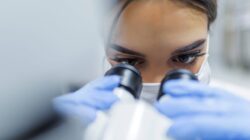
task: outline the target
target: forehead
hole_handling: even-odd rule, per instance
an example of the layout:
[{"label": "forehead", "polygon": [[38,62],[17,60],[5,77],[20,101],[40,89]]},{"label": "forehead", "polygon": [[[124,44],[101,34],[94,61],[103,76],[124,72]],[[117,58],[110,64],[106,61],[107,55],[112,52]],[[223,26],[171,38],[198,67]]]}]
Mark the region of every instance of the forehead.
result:
[{"label": "forehead", "polygon": [[176,49],[177,46],[184,46],[202,38],[206,38],[207,34],[207,30],[208,24],[207,16],[203,13],[197,10],[171,0],[137,0],[131,2],[122,13],[116,25],[112,38],[111,42],[117,44],[136,50],[140,51],[140,48],[146,49],[146,48],[154,46],[154,49],[160,48],[168,46],[173,49]]}]

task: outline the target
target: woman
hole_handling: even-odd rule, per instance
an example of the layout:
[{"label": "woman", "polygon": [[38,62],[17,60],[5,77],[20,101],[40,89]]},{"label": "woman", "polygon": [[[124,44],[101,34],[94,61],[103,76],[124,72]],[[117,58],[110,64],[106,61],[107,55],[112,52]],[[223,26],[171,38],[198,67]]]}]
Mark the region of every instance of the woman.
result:
[{"label": "woman", "polygon": [[[154,103],[159,87],[159,84],[167,71],[180,68],[189,70],[196,74],[203,83],[208,83],[210,79],[210,73],[207,61],[208,51],[208,38],[209,28],[211,24],[215,19],[217,14],[216,1],[198,2],[187,0],[161,0],[135,1],[131,0],[127,1],[122,0],[115,4],[111,12],[112,14],[108,20],[109,25],[111,25],[106,32],[107,33],[106,52],[109,63],[112,65],[125,61],[135,66],[141,72],[144,83],[142,98]],[[153,95],[146,93],[154,93]]]},{"label": "woman", "polygon": [[[142,98],[154,104],[156,108],[165,116],[174,120],[174,123],[167,133],[167,135],[177,139],[250,139],[250,122],[248,117],[250,117],[250,111],[247,107],[250,103],[222,90],[211,88],[203,83],[209,83],[209,68],[207,62],[209,28],[216,18],[217,12],[217,0],[119,0],[113,5],[111,13],[108,18],[108,23],[106,34],[106,53],[109,63],[113,66],[124,61],[136,67],[141,73],[144,82]],[[120,77],[112,76],[98,79],[92,82],[73,94],[58,97],[54,102],[57,111],[66,116],[76,116],[80,117],[84,124],[89,124],[96,119],[96,111],[101,111],[109,109],[118,99],[112,92],[118,85]],[[177,80],[166,83],[164,87],[164,92],[167,93],[168,100],[162,100],[156,103],[157,92],[159,88],[159,83],[168,71],[180,68],[187,69],[196,74],[202,83],[198,83],[190,81],[185,81]]]}]

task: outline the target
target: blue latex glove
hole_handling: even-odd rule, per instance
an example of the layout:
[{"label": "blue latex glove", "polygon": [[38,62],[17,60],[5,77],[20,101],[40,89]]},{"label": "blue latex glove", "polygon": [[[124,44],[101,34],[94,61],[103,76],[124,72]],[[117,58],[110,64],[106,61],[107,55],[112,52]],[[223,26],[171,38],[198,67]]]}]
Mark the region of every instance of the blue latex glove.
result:
[{"label": "blue latex glove", "polygon": [[78,118],[82,121],[84,125],[86,125],[94,121],[96,117],[96,114],[98,110],[105,110],[109,109],[112,105],[114,103],[118,100],[117,96],[113,94],[113,90],[118,86],[120,81],[120,77],[116,76],[109,76],[111,77],[107,77],[101,78],[90,83],[85,86],[81,89],[73,93],[58,97],[53,100],[53,104],[56,111],[64,117],[71,117]]},{"label": "blue latex glove", "polygon": [[170,118],[173,119],[173,123],[172,127],[168,130],[168,136],[178,140],[245,140],[250,140],[250,102],[247,101],[239,97],[233,95],[228,92],[210,87],[199,83],[194,81],[182,80],[174,80],[167,82],[164,86],[164,95],[160,102],[156,103],[156,107],[161,113]]}]

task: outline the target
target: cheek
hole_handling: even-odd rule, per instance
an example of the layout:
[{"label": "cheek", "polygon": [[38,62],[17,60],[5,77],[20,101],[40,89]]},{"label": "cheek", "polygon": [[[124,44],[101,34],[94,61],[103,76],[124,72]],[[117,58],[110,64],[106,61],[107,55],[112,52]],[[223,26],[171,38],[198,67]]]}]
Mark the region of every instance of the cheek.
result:
[{"label": "cheek", "polygon": [[205,60],[205,56],[198,58],[196,64],[192,66],[189,70],[193,72],[194,73],[198,73],[201,67]]},{"label": "cheek", "polygon": [[119,63],[112,60],[108,59],[108,62],[112,67],[118,64],[119,64]]}]

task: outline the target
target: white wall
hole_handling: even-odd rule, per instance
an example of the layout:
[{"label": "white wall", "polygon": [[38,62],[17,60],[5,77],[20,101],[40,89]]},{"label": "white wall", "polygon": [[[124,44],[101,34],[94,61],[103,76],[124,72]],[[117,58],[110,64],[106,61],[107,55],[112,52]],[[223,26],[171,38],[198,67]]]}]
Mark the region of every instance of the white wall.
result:
[{"label": "white wall", "polygon": [[81,84],[100,75],[101,71],[101,61],[102,48],[100,45],[101,42],[96,30],[97,19],[96,7],[93,7],[93,0],[26,0],[1,0],[0,5],[0,88],[0,139],[8,139],[13,136],[27,132],[44,122],[50,117],[52,113],[50,103],[52,98],[62,93],[63,88],[76,83]]}]

